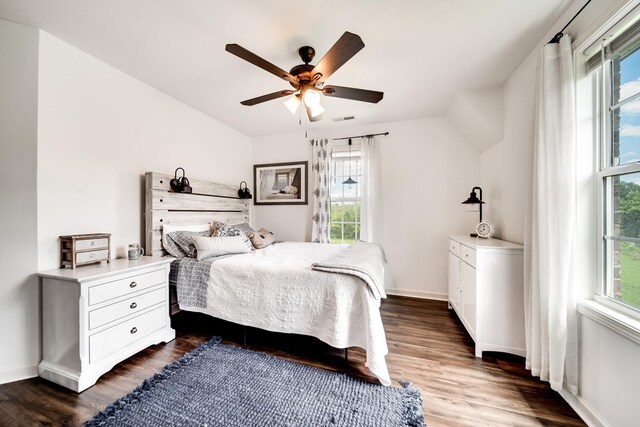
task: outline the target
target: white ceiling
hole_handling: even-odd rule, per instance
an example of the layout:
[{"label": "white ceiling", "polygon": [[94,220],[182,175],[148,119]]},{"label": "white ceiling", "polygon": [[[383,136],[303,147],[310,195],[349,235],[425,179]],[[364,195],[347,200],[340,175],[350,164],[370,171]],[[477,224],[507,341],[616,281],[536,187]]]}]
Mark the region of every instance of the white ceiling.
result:
[{"label": "white ceiling", "polygon": [[[316,49],[315,65],[345,30],[361,35],[366,47],[327,80],[328,84],[384,91],[384,98],[379,105],[325,97],[323,104],[326,110],[323,120],[310,125],[310,129],[322,129],[346,124],[359,125],[424,117],[443,114],[458,91],[502,84],[536,45],[569,4],[570,0],[334,0],[315,2],[237,0],[0,0],[0,18],[41,28],[51,34],[251,137],[299,131],[298,117],[290,114],[279,99],[248,108],[239,104],[242,100],[288,88],[288,83],[226,52],[225,43],[237,43],[285,70],[301,63],[296,50],[304,44]],[[336,124],[332,118],[355,114],[356,120]]]}]

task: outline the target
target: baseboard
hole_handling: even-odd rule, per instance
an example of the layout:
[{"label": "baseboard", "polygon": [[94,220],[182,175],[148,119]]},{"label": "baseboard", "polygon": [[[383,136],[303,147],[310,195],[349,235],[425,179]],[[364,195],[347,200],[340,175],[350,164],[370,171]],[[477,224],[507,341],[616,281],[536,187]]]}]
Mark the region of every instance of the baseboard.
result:
[{"label": "baseboard", "polygon": [[389,289],[384,291],[389,295],[402,296],[433,300],[446,301],[448,300],[448,294],[432,293],[430,292],[414,291],[395,289]]},{"label": "baseboard", "polygon": [[563,398],[574,410],[589,427],[609,427],[609,424],[600,418],[590,406],[589,404],[580,397],[575,395],[563,388],[559,393]]},{"label": "baseboard", "polygon": [[22,380],[37,377],[38,375],[38,363],[28,365],[0,370],[0,384],[3,384]]}]

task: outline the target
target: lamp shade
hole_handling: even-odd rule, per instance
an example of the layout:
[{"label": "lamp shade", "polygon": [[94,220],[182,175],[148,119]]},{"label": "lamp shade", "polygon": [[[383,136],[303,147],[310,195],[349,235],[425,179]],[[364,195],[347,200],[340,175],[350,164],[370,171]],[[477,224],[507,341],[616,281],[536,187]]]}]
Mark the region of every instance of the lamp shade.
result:
[{"label": "lamp shade", "polygon": [[349,175],[348,179],[343,182],[343,184],[349,185],[356,184],[357,184],[357,181],[353,180]]},{"label": "lamp shade", "polygon": [[295,94],[294,94],[283,103],[292,114],[295,114],[301,102],[297,95]]},{"label": "lamp shade", "polygon": [[482,200],[478,198],[474,190],[470,194],[469,198],[462,202],[461,204],[486,204]]}]

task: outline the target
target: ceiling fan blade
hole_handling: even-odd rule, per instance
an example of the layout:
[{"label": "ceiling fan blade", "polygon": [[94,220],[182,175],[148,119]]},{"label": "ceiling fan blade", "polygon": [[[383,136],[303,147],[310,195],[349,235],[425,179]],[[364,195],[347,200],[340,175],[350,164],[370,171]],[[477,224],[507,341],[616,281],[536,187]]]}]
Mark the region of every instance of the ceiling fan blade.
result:
[{"label": "ceiling fan blade", "polygon": [[241,102],[241,104],[247,106],[251,106],[268,101],[286,96],[290,95],[295,92],[291,90],[283,90],[265,95],[250,99]]},{"label": "ceiling fan blade", "polygon": [[329,85],[325,85],[323,89],[323,94],[327,96],[342,98],[365,102],[376,103],[383,99],[384,92],[367,90],[355,88]]},{"label": "ceiling fan blade", "polygon": [[[318,63],[314,68],[311,73],[318,83],[324,81],[365,46],[361,38],[357,35],[349,32],[345,32]],[[316,74],[321,74],[316,78]]]},{"label": "ceiling fan blade", "polygon": [[260,57],[237,44],[227,44],[225,48],[226,51],[267,71],[277,76],[278,77],[290,82],[297,83],[299,79],[289,73],[266,60]]}]

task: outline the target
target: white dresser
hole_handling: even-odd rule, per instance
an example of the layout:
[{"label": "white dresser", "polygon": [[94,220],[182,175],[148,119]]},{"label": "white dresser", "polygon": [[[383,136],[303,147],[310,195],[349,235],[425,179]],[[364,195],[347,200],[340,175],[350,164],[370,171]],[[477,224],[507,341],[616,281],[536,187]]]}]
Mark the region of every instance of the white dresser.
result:
[{"label": "white dresser", "polygon": [[123,259],[114,260],[109,264],[86,266],[75,269],[62,269],[38,273],[42,282],[42,327],[43,359],[38,368],[40,376],[77,392],[81,391],[96,383],[99,377],[110,370],[114,365],[153,344],[172,341],[175,337],[175,332],[170,325],[168,295],[168,279],[171,257],[143,257],[134,261]]},{"label": "white dresser", "polygon": [[475,357],[482,357],[482,351],[505,352],[525,356],[524,301],[523,246],[497,239],[485,239],[466,236],[450,236],[449,241],[448,270],[448,285],[449,307],[453,308],[475,343]]}]

